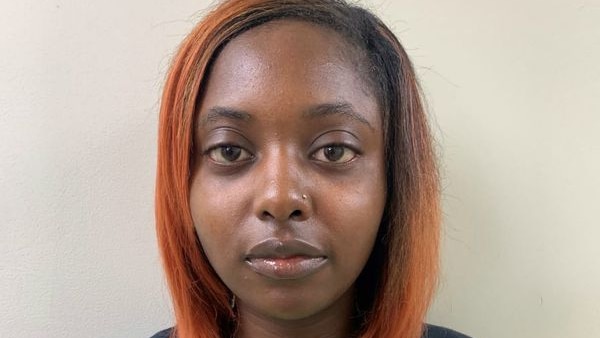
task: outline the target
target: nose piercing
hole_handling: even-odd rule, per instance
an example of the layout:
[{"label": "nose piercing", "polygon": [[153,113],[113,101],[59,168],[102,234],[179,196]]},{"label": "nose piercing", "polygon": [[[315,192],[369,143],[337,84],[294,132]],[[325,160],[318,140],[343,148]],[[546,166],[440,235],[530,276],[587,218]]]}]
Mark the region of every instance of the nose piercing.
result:
[{"label": "nose piercing", "polygon": [[303,194],[302,195],[302,199],[306,200],[307,199],[307,195]]}]

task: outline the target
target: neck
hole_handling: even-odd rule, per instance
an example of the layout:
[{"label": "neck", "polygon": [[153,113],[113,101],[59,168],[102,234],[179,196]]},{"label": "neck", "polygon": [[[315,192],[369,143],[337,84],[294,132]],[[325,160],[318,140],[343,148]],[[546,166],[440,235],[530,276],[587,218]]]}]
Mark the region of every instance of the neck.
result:
[{"label": "neck", "polygon": [[347,338],[351,336],[353,330],[351,321],[354,299],[354,295],[352,291],[348,291],[331,306],[315,314],[304,318],[292,319],[286,319],[276,318],[265,315],[246,306],[241,301],[239,305],[239,324],[236,338]]}]

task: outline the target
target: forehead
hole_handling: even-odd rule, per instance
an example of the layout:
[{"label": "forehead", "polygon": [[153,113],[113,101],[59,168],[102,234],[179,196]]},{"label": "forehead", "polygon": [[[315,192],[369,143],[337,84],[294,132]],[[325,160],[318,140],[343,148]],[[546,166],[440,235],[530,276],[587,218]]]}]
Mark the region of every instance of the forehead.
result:
[{"label": "forehead", "polygon": [[[312,23],[298,20],[285,19],[270,22],[251,29],[232,39],[223,49],[214,62],[206,84],[201,109],[212,106],[244,106],[245,110],[267,111],[292,109],[302,106],[343,101],[350,103],[356,109],[362,111],[377,111],[375,97],[361,75],[360,53],[339,33],[329,28]],[[378,120],[378,116],[372,116],[374,124]]]},{"label": "forehead", "polygon": [[[252,47],[256,50],[266,51],[274,57],[289,56],[293,53],[295,58],[316,61],[315,58],[328,59],[336,59],[340,62],[347,62],[356,56],[358,50],[352,47],[341,34],[330,28],[322,25],[298,19],[279,19],[260,25],[242,33],[231,41],[225,49],[238,49]],[[315,50],[319,50],[321,52],[316,55]]]}]

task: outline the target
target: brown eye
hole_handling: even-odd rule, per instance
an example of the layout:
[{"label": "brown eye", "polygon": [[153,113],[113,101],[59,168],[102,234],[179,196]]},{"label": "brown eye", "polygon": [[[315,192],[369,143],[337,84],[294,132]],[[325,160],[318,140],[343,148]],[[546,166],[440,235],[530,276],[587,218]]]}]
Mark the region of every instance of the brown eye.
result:
[{"label": "brown eye", "polygon": [[231,164],[234,162],[240,162],[251,158],[251,154],[247,152],[247,151],[240,147],[229,145],[225,145],[216,147],[209,151],[208,156],[214,161],[220,164]]},{"label": "brown eye", "polygon": [[352,150],[342,145],[329,145],[320,149],[315,153],[314,158],[320,161],[332,163],[345,163],[350,161],[356,157],[356,153]]}]

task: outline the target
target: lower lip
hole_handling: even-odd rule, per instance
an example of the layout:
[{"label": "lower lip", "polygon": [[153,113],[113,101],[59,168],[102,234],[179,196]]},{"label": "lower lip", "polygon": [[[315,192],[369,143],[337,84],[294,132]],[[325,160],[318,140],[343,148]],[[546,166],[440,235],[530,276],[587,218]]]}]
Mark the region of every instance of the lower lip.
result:
[{"label": "lower lip", "polygon": [[246,262],[250,267],[253,270],[257,273],[268,278],[280,280],[291,280],[304,278],[314,273],[324,265],[327,259],[322,257],[293,256],[295,257],[277,258],[255,258],[247,259]]}]

